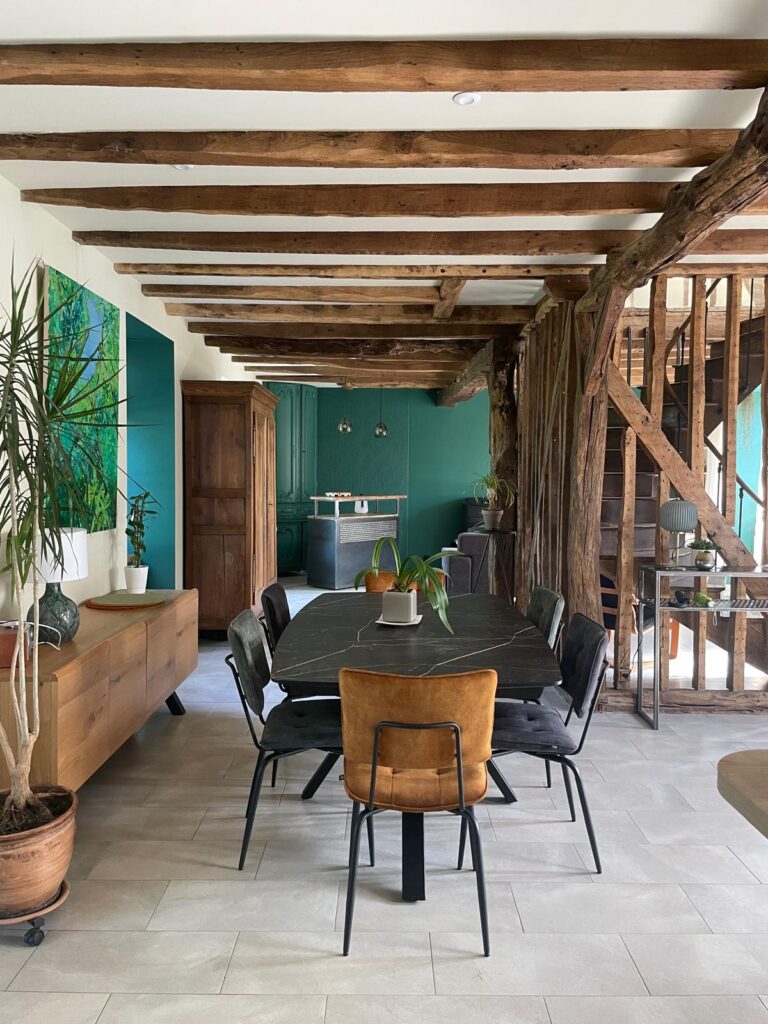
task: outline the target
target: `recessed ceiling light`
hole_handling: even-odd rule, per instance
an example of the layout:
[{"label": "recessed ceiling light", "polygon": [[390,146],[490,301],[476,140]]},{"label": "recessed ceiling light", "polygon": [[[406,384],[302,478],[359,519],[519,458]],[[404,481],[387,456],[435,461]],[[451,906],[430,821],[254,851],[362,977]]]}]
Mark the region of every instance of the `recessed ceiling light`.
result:
[{"label": "recessed ceiling light", "polygon": [[482,97],[478,94],[473,92],[459,92],[452,96],[452,99],[454,103],[460,106],[470,106],[479,103]]},{"label": "recessed ceiling light", "polygon": [[194,169],[196,165],[190,164],[175,164],[171,166],[176,170],[183,171],[188,171]]}]

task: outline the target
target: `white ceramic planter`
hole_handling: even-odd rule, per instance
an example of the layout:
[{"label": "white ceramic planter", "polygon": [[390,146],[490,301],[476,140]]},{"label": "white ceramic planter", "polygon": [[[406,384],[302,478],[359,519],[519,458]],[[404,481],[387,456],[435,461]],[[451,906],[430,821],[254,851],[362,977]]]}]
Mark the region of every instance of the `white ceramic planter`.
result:
[{"label": "white ceramic planter", "polygon": [[389,591],[382,594],[382,618],[388,622],[411,622],[417,617],[417,595],[416,591],[401,592]]},{"label": "white ceramic planter", "polygon": [[142,594],[146,592],[147,576],[149,567],[144,565],[139,567],[133,567],[127,566],[125,570],[126,589],[129,594]]}]

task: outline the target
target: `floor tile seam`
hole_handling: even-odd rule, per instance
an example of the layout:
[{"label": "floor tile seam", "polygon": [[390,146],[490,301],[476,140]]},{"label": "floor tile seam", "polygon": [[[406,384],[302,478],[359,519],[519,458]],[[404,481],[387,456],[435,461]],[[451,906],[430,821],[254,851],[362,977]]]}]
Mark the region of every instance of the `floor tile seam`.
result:
[{"label": "floor tile seam", "polygon": [[633,955],[626,941],[624,933],[619,933],[619,938],[631,961],[649,997],[652,995],[649,985],[637,964]]},{"label": "floor tile seam", "polygon": [[224,987],[232,962],[236,948],[241,936],[242,932],[238,930],[235,934],[235,938],[233,943],[227,963],[227,965],[223,973],[217,994],[222,995]]},{"label": "floor tile seam", "polygon": [[753,877],[758,884],[765,884],[758,876],[739,855],[733,847],[725,843],[725,847]]},{"label": "floor tile seam", "polygon": [[94,1021],[94,1024],[99,1024],[111,1000],[113,993],[106,993],[107,997],[102,1007]]},{"label": "floor tile seam", "polygon": [[150,932],[150,926],[157,912],[159,906],[169,889],[171,882],[170,878],[169,880],[164,880],[165,884],[162,892],[145,925],[144,931]]}]

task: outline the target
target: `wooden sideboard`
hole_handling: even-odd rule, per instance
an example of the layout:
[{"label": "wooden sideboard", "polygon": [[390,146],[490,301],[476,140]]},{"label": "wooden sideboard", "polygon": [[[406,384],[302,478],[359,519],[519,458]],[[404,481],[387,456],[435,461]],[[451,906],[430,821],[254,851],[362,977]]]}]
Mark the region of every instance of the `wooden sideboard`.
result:
[{"label": "wooden sideboard", "polygon": [[[197,590],[157,592],[166,598],[164,605],[138,610],[115,611],[95,610],[81,605],[81,625],[76,637],[59,651],[43,646],[40,651],[40,684],[41,732],[33,753],[32,784],[53,783],[77,789],[128,739],[165,700],[177,714],[184,710],[174,691],[197,666],[198,600]],[[8,681],[8,669],[0,670],[0,718],[13,738],[15,731],[9,689],[1,684]],[[8,778],[4,764],[0,764],[0,789],[8,786]]]}]

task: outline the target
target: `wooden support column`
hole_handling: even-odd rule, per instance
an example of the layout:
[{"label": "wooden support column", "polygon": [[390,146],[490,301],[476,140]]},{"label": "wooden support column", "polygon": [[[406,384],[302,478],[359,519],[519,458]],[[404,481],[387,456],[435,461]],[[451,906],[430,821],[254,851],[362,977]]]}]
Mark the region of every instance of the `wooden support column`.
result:
[{"label": "wooden support column", "polygon": [[634,551],[636,484],[636,433],[628,426],[623,433],[621,450],[623,469],[623,485],[617,537],[617,584],[618,598],[617,621],[614,646],[614,676],[616,685],[620,688],[628,687],[631,670],[632,630],[634,619]]},{"label": "wooden support column", "polygon": [[[692,304],[691,329],[688,372],[688,463],[694,475],[703,485],[705,477],[705,461],[704,424],[706,393],[705,388],[706,336],[706,279],[701,276],[694,277]],[[693,618],[693,675],[692,684],[695,689],[706,689],[706,652],[707,618],[706,614],[696,614]],[[694,577],[694,588],[705,592],[707,584],[706,577]],[[703,535],[700,525],[695,536],[700,539]]]},{"label": "wooden support column", "polygon": [[[660,426],[662,422],[665,387],[667,379],[667,362],[668,350],[666,342],[667,307],[667,278],[655,277],[651,284],[649,333],[649,369],[648,406],[651,417]],[[664,470],[660,467],[657,474],[655,555],[657,565],[669,564],[670,558],[670,535],[658,525],[661,505],[670,498],[669,480]],[[659,625],[660,637],[659,681],[661,689],[667,689],[669,684],[670,625],[671,619],[669,613],[661,613]],[[664,579],[662,597],[669,597],[669,581]]]},{"label": "wooden support column", "polygon": [[[511,482],[517,496],[518,488],[518,407],[514,389],[516,368],[524,343],[518,338],[499,338],[490,343],[489,351],[488,387],[490,411],[490,463],[492,472]],[[493,591],[507,598],[500,562],[500,558],[511,558],[512,547],[502,544],[496,558],[495,577],[491,582]],[[516,501],[512,508],[505,511],[502,523],[504,528],[515,529],[518,508]],[[506,570],[514,593],[516,566],[507,561]]]},{"label": "wooden support column", "polygon": [[[740,275],[734,274],[728,278],[726,308],[726,328],[724,349],[723,394],[722,488],[721,507],[724,516],[732,527],[735,523],[736,514],[737,466],[737,408],[739,400],[739,386],[742,282]],[[746,648],[748,622],[747,615],[733,614],[729,617],[727,643],[728,663],[726,685],[730,691],[742,691],[744,687]],[[742,581],[735,579],[731,582],[731,599],[742,599],[746,592]]]}]

